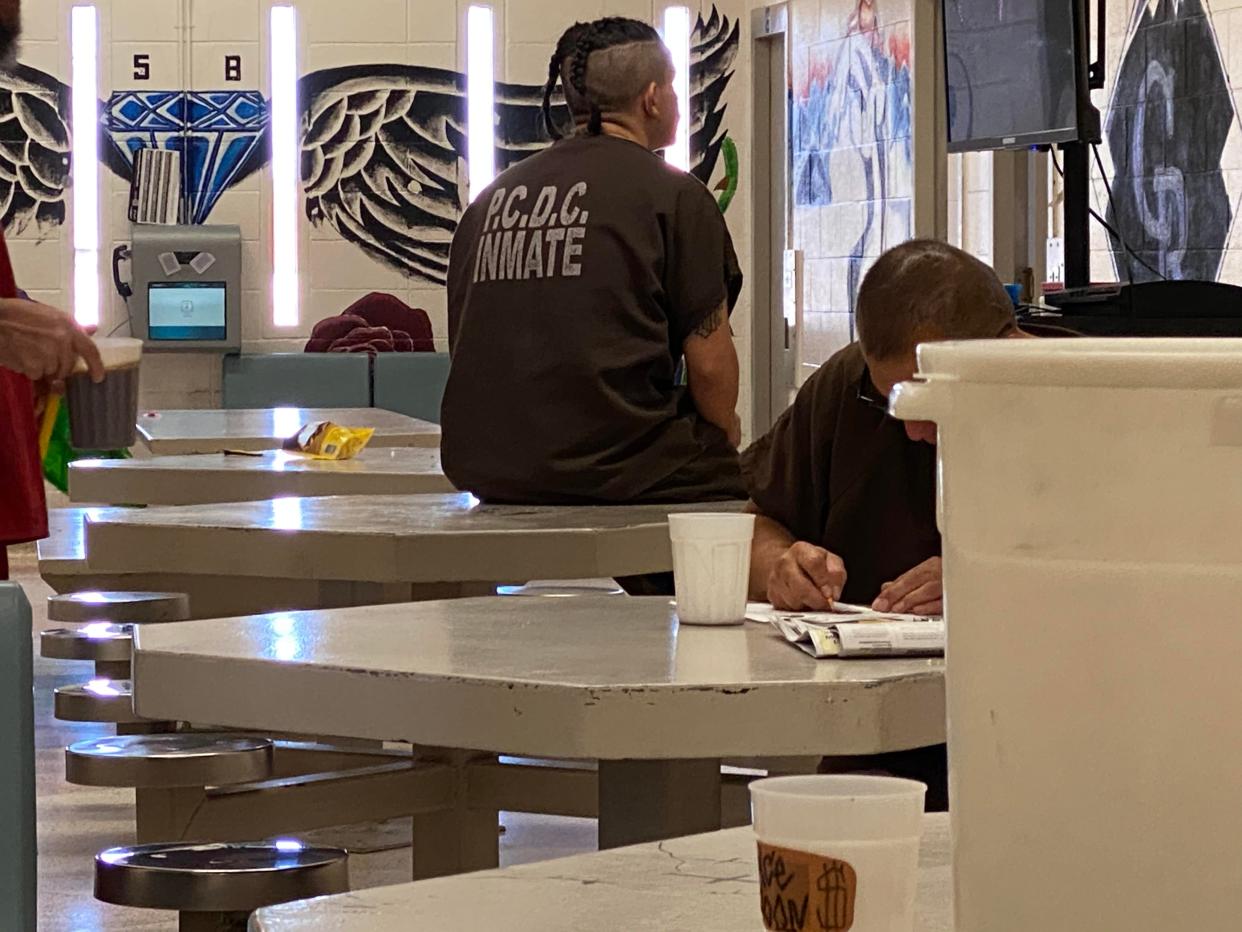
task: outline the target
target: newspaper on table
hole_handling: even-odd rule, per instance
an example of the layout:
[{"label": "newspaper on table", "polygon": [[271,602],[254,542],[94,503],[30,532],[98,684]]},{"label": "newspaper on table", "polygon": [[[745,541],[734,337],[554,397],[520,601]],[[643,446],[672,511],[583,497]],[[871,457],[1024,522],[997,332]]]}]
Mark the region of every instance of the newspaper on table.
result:
[{"label": "newspaper on table", "polygon": [[767,603],[750,603],[747,609],[747,619],[770,624],[778,629],[786,641],[818,659],[831,658],[937,656],[943,655],[946,641],[946,628],[943,619],[901,614],[875,612],[869,608],[836,602],[831,612],[780,612]]}]

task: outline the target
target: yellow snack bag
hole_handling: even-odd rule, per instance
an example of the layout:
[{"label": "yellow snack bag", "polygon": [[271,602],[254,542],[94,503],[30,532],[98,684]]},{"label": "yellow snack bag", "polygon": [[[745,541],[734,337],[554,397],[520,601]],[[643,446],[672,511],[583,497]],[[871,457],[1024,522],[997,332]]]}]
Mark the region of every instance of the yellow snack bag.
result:
[{"label": "yellow snack bag", "polygon": [[325,421],[307,424],[298,433],[283,444],[285,449],[301,453],[313,459],[326,460],[347,460],[352,458],[364,449],[374,433],[373,428],[349,428]]}]

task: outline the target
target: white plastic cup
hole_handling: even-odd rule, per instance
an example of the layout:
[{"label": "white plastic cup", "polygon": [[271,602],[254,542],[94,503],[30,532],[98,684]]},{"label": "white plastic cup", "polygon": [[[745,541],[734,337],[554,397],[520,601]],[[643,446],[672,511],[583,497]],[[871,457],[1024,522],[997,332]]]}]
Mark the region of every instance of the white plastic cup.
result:
[{"label": "white plastic cup", "polygon": [[912,932],[926,784],[910,780],[862,775],[822,775],[765,778],[750,784],[754,828],[758,841],[762,917],[767,930],[808,929],[849,930],[853,932]]},{"label": "white plastic cup", "polygon": [[677,614],[680,623],[700,625],[732,625],[744,623],[749,583],[750,558],[755,516],[751,514],[682,513],[668,515],[673,556]]}]

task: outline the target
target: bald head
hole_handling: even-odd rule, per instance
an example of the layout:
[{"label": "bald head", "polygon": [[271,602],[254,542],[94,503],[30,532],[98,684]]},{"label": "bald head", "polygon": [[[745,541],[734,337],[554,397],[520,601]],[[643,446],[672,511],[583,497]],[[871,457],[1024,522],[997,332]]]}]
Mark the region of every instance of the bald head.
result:
[{"label": "bald head", "polygon": [[868,271],[859,291],[856,307],[856,321],[863,353],[872,360],[888,360],[908,356],[918,343],[946,339],[991,339],[1016,326],[1012,302],[993,270],[972,255],[943,242],[931,240],[911,240],[885,252]]}]

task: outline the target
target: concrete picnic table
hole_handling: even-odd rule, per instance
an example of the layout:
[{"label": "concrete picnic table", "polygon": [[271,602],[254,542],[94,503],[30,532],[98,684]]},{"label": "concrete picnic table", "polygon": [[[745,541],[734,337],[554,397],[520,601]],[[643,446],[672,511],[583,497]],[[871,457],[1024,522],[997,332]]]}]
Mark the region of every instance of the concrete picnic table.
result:
[{"label": "concrete picnic table", "polygon": [[376,447],[440,447],[440,426],[381,408],[323,408],[276,407],[259,409],[172,409],[140,411],[137,421],[139,440],[152,455],[178,455],[222,452],[226,450],[253,451],[279,449],[284,441],[310,422],[329,421],[348,427],[370,427],[376,430],[369,444]]},{"label": "concrete picnic table", "polygon": [[[251,920],[253,932],[407,932],[415,922],[418,928],[500,930],[507,932],[579,932],[586,929],[644,932],[755,932],[762,929],[755,838],[750,827],[716,832],[460,876],[387,886],[260,909]],[[951,845],[947,814],[925,816],[916,904],[915,932],[952,932]]]},{"label": "concrete picnic table", "polygon": [[[237,729],[409,742],[417,748],[436,748],[419,758],[437,766],[425,778],[447,795],[437,804],[411,789],[432,810],[415,815],[415,872],[422,876],[495,866],[497,809],[598,815],[600,845],[605,848],[721,827],[721,760],[736,758],[791,758],[880,753],[939,744],[945,736],[943,660],[816,660],[789,645],[772,627],[752,623],[726,628],[678,626],[669,598],[584,597],[565,599],[483,598],[265,615],[142,627],[135,638],[135,710],[146,718],[212,723]],[[497,756],[599,761],[598,774],[536,767],[536,776],[497,762]],[[193,805],[203,822],[189,831],[210,838],[210,805]],[[264,831],[295,830],[297,826],[269,825]]]},{"label": "concrete picnic table", "polygon": [[[135,576],[149,575],[184,580],[177,591],[204,590],[194,579],[214,581],[202,597],[228,602],[228,613],[250,613],[285,608],[313,608],[490,594],[496,584],[522,583],[532,579],[571,579],[632,576],[672,571],[666,516],[672,512],[738,510],[741,502],[688,505],[549,506],[487,505],[465,493],[448,495],[344,496],[89,512],[84,527],[85,562],[81,569],[94,580],[124,576],[133,590]],[[192,592],[192,611],[203,616]],[[228,585],[227,594],[213,591],[219,585]]]},{"label": "concrete picnic table", "polygon": [[215,453],[153,457],[144,459],[80,460],[69,465],[69,490],[71,501],[107,505],[181,505],[273,499],[278,497],[303,496],[444,493],[456,491],[443,473],[438,448],[369,447],[350,460],[319,460],[278,449],[244,454]]}]

